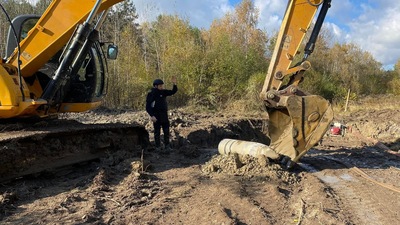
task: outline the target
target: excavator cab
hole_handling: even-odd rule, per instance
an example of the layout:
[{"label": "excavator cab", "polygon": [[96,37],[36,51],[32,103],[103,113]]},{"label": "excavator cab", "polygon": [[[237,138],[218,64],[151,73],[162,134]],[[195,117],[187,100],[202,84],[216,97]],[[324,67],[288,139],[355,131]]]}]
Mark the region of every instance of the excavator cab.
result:
[{"label": "excavator cab", "polygon": [[14,33],[12,27],[10,26],[8,33],[6,47],[6,58],[8,58],[14,51],[17,47],[17,43],[18,43],[27,37],[28,33],[35,25],[38,21],[40,17],[41,16],[29,14],[27,15],[20,15],[16,17],[12,20],[12,25],[14,29],[17,36],[15,38]]},{"label": "excavator cab", "polygon": [[[7,37],[6,48],[6,59],[10,56],[17,47],[17,43],[21,42],[22,40],[26,38],[29,32],[37,23],[40,18],[40,15],[29,14],[24,15],[20,15],[16,17],[12,20],[12,25],[17,35],[17,40],[15,37],[11,26],[10,26]],[[118,51],[118,46],[113,43],[109,43],[107,47],[107,59],[113,60],[117,59]],[[99,42],[100,46],[103,47],[107,42]]]},{"label": "excavator cab", "polygon": [[[105,45],[96,40],[91,46],[76,72],[59,91],[55,97],[55,101],[62,102],[64,106],[59,108],[58,112],[63,112],[82,111],[79,109],[74,110],[73,106],[77,103],[85,103],[100,102],[105,93],[107,66],[107,61],[104,59],[116,59],[118,47],[110,44],[107,50],[107,57],[105,57],[104,52],[101,46]],[[17,47],[17,42],[23,41],[27,36],[30,30],[34,28],[40,18],[38,15],[21,15],[12,20],[12,25],[17,35],[17,40],[11,27],[8,32],[7,51],[6,50],[7,57],[11,55]],[[51,80],[59,66],[61,59],[64,48],[59,51],[35,73],[32,76],[24,78],[25,82],[35,90],[33,86],[35,82],[39,82],[40,89],[44,90]],[[30,95],[32,99],[38,98],[40,97],[33,94]]]}]

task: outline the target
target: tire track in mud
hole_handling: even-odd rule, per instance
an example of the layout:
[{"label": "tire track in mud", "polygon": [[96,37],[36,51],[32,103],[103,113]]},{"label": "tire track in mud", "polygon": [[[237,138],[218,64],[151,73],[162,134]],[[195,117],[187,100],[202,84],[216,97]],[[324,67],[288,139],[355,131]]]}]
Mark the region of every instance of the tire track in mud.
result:
[{"label": "tire track in mud", "polygon": [[[399,193],[392,191],[369,181],[350,169],[325,169],[321,171],[309,164],[301,163],[300,166],[304,169],[310,172],[331,188],[341,200],[348,209],[348,212],[354,212],[355,215],[362,224],[377,224],[375,225],[397,224],[400,219],[399,213],[394,210],[399,207],[400,196]],[[338,163],[335,159],[331,159],[324,157],[320,161],[326,161],[323,163]]]},{"label": "tire track in mud", "polygon": [[248,202],[254,206],[261,214],[266,220],[266,222],[270,223],[271,224],[276,224],[277,221],[273,218],[267,210],[263,207],[261,203],[251,196],[248,192],[246,185],[242,184],[240,184],[240,190],[241,194],[247,198]]}]

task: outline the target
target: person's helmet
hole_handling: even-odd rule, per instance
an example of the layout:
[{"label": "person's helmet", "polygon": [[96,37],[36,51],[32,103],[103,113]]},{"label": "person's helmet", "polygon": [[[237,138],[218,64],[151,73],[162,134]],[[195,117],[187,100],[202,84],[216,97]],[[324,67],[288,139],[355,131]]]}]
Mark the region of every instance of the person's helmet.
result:
[{"label": "person's helmet", "polygon": [[164,84],[164,82],[160,79],[155,79],[153,82],[153,86]]}]

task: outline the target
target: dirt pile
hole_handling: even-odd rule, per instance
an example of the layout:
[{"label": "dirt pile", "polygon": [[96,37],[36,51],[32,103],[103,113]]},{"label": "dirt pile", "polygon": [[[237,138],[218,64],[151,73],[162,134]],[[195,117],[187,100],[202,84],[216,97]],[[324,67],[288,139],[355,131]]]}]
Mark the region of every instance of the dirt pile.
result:
[{"label": "dirt pile", "polygon": [[289,184],[293,184],[298,183],[300,179],[297,175],[286,170],[282,169],[280,165],[275,163],[270,163],[268,159],[264,156],[260,156],[257,158],[251,156],[245,155],[232,154],[228,155],[215,155],[202,167],[202,171],[208,174],[217,173],[221,173],[231,175],[250,177],[261,176],[271,180],[281,180]]},{"label": "dirt pile", "polygon": [[349,115],[338,115],[338,121],[344,124],[348,127],[348,133],[353,142],[360,141],[359,145],[368,145],[375,144],[378,142],[382,143],[392,150],[396,151],[400,151],[400,117],[397,115],[400,115],[400,109],[385,109],[379,110],[373,109],[375,110],[364,110],[350,113]]}]

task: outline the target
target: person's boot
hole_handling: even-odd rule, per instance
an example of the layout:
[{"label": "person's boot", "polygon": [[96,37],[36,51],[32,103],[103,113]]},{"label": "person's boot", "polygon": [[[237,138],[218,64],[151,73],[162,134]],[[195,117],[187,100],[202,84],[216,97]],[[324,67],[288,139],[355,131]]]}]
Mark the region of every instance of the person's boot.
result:
[{"label": "person's boot", "polygon": [[171,152],[172,150],[170,143],[169,145],[168,143],[165,147],[165,151],[167,152]]},{"label": "person's boot", "polygon": [[155,137],[155,150],[157,151],[161,151],[161,148],[160,137]]}]

